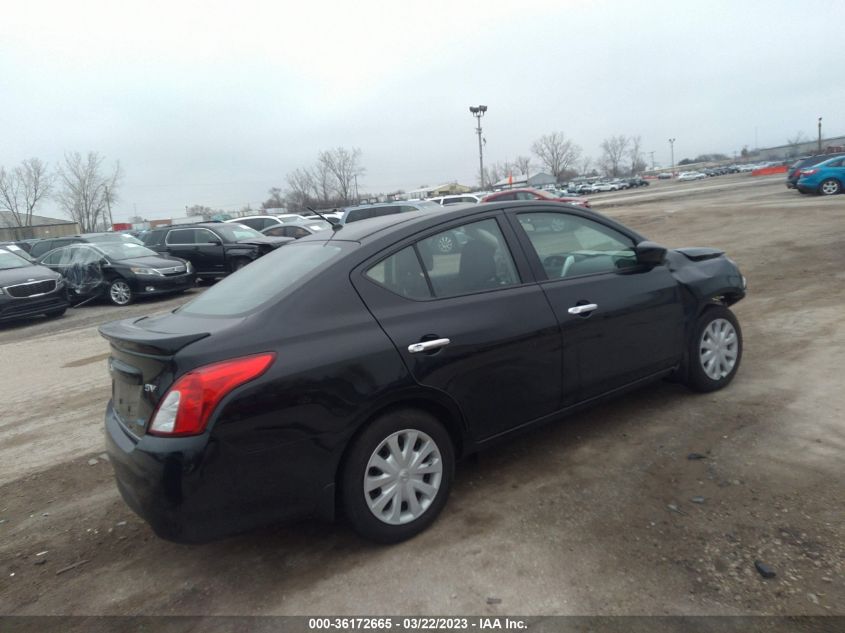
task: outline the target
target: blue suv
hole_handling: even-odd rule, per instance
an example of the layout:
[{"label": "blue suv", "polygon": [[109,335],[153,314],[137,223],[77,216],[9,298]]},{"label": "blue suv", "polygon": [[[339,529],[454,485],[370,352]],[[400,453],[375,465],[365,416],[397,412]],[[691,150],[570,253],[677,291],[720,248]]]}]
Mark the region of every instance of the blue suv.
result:
[{"label": "blue suv", "polygon": [[796,186],[799,191],[806,193],[817,193],[823,195],[834,195],[842,192],[845,184],[845,157],[840,156],[827,160],[809,168],[802,169]]}]

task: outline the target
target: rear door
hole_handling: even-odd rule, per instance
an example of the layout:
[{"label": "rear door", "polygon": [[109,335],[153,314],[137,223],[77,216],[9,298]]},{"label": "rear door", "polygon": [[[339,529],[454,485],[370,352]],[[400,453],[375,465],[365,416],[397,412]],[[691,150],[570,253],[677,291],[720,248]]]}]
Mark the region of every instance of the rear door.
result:
[{"label": "rear door", "polygon": [[181,228],[172,230],[167,234],[166,241],[167,253],[190,261],[199,275],[211,273],[217,274],[225,272],[225,259],[223,253],[223,248],[220,238],[210,231],[203,228]]},{"label": "rear door", "polygon": [[563,401],[566,406],[599,396],[673,366],[680,361],[684,347],[684,319],[679,286],[665,265],[648,268],[637,264],[634,252],[634,239],[597,219],[565,211],[533,210],[520,209],[509,212],[513,225],[531,258],[538,278],[546,278],[539,283],[554,310],[561,332],[563,351]]},{"label": "rear door", "polygon": [[[418,383],[446,392],[459,404],[474,438],[481,441],[553,412],[560,408],[561,382],[561,353],[557,321],[541,288],[533,282],[527,263],[519,251],[513,252],[513,233],[499,212],[471,222],[453,223],[406,241],[355,269],[352,278],[361,296],[395,346]],[[467,236],[459,251],[441,253],[433,247],[442,235],[456,233]]]}]

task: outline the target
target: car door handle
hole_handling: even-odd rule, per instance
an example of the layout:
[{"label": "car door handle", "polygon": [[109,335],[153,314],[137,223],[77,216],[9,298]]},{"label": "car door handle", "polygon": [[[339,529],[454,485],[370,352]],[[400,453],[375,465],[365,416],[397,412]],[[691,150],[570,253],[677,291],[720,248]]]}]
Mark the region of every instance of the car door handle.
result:
[{"label": "car door handle", "polygon": [[415,343],[408,346],[409,353],[418,353],[438,349],[450,344],[450,339],[446,338],[441,338],[433,340]]},{"label": "car door handle", "polygon": [[599,305],[590,303],[592,304],[587,304],[574,306],[569,308],[568,311],[570,314],[577,315],[586,314],[591,312],[597,309]]}]

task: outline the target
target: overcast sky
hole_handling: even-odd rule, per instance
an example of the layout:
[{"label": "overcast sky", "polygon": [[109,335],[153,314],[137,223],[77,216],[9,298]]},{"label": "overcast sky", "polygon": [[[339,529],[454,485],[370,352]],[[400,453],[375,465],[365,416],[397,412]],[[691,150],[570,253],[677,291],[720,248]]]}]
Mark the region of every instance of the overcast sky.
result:
[{"label": "overcast sky", "polygon": [[[641,135],[645,152],[655,151],[656,163],[669,164],[669,136],[676,137],[676,160],[707,152],[733,153],[743,147],[779,145],[800,130],[814,139],[818,115],[824,117],[824,136],[845,134],[845,83],[842,72],[844,1],[735,0],[608,2],[577,0],[498,2],[368,0],[272,2],[34,1],[5,2],[0,26],[0,164],[8,168],[31,156],[57,165],[65,152],[94,150],[121,164],[125,172],[115,221],[137,214],[150,218],[184,215],[184,205],[200,204],[233,210],[262,201],[271,186],[284,186],[286,172],[313,163],[319,150],[340,146],[361,148],[366,173],[359,183],[362,191],[377,192],[457,181],[473,185],[477,180],[477,142],[468,105],[487,104],[485,161],[496,162],[528,153],[532,141],[546,132],[561,131],[597,158],[602,139],[613,134]],[[59,214],[51,202],[40,213]]]}]

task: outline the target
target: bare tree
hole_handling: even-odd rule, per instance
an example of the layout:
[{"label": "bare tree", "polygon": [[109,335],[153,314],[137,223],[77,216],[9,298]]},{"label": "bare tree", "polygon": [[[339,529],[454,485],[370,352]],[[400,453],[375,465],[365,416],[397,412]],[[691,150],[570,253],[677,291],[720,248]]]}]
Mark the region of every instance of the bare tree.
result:
[{"label": "bare tree", "polygon": [[31,226],[33,213],[40,202],[51,193],[53,182],[53,176],[48,173],[46,164],[36,157],[22,161],[21,165],[8,172],[0,166],[0,210],[5,210],[10,212],[12,222],[18,227]]},{"label": "bare tree", "polygon": [[628,153],[631,162],[630,175],[633,176],[643,171],[647,166],[641,149],[642,143],[640,135],[629,138],[631,146]]},{"label": "bare tree", "polygon": [[341,204],[348,204],[352,201],[357,177],[363,174],[365,170],[361,165],[361,150],[357,148],[348,149],[339,147],[333,150],[323,151],[319,153],[318,164],[323,166],[334,179],[334,190],[340,200]]},{"label": "bare tree", "polygon": [[280,209],[285,207],[285,202],[282,190],[277,187],[272,187],[268,192],[270,197],[262,203],[261,208],[264,209]]},{"label": "bare tree", "polygon": [[328,163],[319,159],[311,172],[319,200],[324,204],[329,204],[332,199],[335,189],[333,176],[329,167]]},{"label": "bare tree", "polygon": [[593,162],[591,157],[584,155],[577,163],[577,168],[581,175],[588,175],[592,167]]},{"label": "bare tree", "polygon": [[119,162],[115,162],[113,170],[107,173],[103,170],[104,157],[92,151],[85,157],[76,152],[65,155],[64,163],[58,168],[60,186],[57,198],[61,207],[80,227],[83,232],[91,232],[107,224],[109,220],[107,215],[111,205],[117,200],[117,192],[122,173]]},{"label": "bare tree", "polygon": [[602,142],[601,147],[603,152],[601,160],[601,166],[607,175],[616,177],[620,175],[622,161],[625,156],[630,144],[630,139],[624,135],[617,135],[606,139]]},{"label": "bare tree", "polygon": [[567,139],[561,131],[544,135],[532,143],[531,150],[538,158],[546,169],[556,178],[579,158],[581,154],[581,148],[571,140]]},{"label": "bare tree", "polygon": [[524,156],[520,155],[515,158],[514,164],[519,172],[526,175],[526,176],[530,175],[533,166],[531,156]]}]

